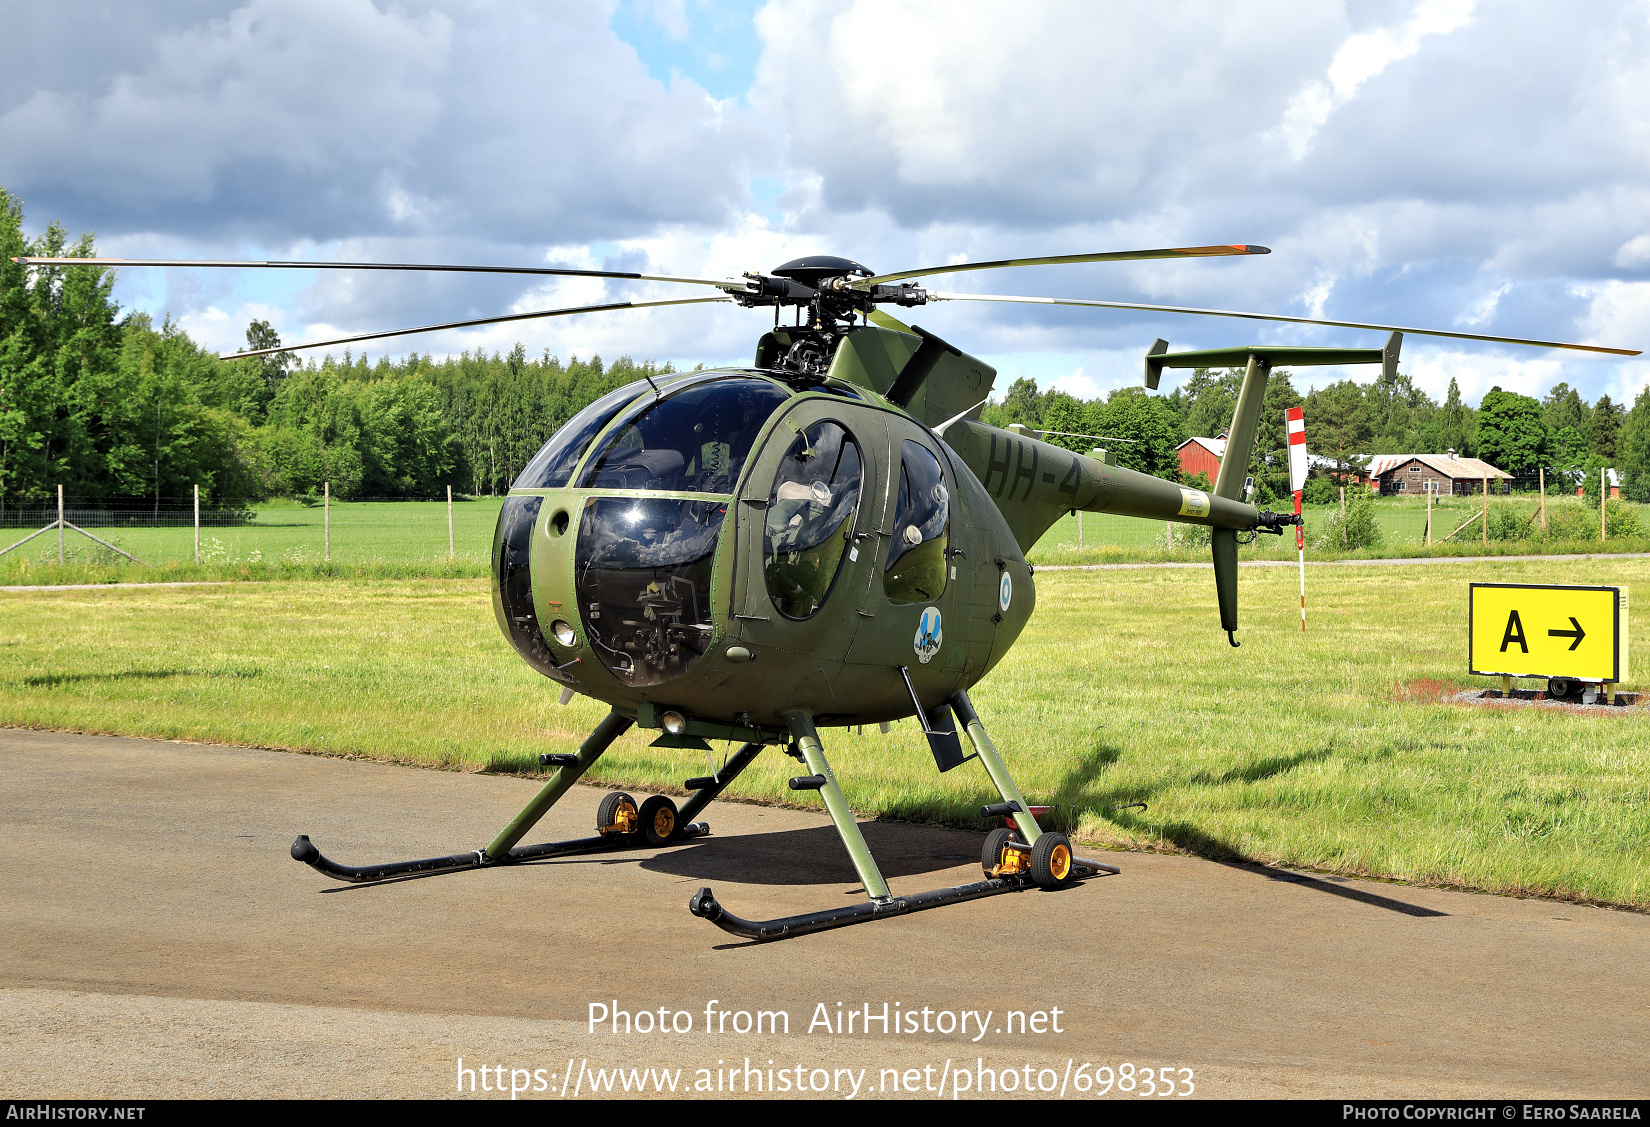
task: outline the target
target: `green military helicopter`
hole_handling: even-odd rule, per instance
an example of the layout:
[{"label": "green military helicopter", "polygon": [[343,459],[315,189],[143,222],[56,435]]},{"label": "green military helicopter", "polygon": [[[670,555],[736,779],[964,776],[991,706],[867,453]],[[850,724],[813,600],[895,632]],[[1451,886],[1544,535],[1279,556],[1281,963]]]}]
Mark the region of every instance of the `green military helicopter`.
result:
[{"label": "green military helicopter", "polygon": [[[1035,581],[1024,554],[1063,513],[1091,511],[1210,526],[1220,622],[1235,647],[1239,539],[1301,522],[1247,503],[1245,476],[1269,370],[1275,365],[1378,363],[1395,372],[1402,332],[1633,355],[1631,350],[1278,315],[1116,302],[937,292],[910,279],[1013,266],[1267,254],[1263,246],[1223,245],[979,262],[878,275],[850,259],[814,255],[735,280],[570,269],[395,264],[19,258],[26,265],[188,266],[415,270],[531,274],[682,283],[716,288],[717,296],[601,304],[433,325],[234,354],[227,359],[513,320],[710,301],[774,309],[774,327],[760,338],[750,367],[669,375],[628,385],[593,402],[558,431],[519,476],[502,507],[492,553],[494,609],[500,628],[523,659],[561,688],[563,703],[582,693],[612,707],[575,753],[539,756],[554,772],[531,802],[483,848],[451,856],[359,867],[336,864],[300,835],[291,856],[340,881],[363,882],[579,853],[672,845],[709,832],[695,817],[770,745],[801,763],[792,791],[818,791],[864,886],[866,902],[783,919],[751,922],[732,914],[704,887],[689,902],[691,912],[744,939],[772,940],[1036,886],[1054,890],[1117,867],[1075,856],[1066,835],[1041,828],[968,696],[1021,635],[1035,607]],[[1017,302],[1186,313],[1389,331],[1384,349],[1253,347],[1171,353],[1160,339],[1145,356],[1145,385],[1156,389],[1162,367],[1246,367],[1220,475],[1210,492],[1187,488],[979,421],[996,372],[938,336],[889,317],[878,306],[911,308],[943,300]],[[916,718],[942,773],[977,758],[1001,800],[981,812],[1007,821],[984,841],[981,882],[895,896],[867,847],[826,756],[821,730]],[[687,802],[610,793],[600,805],[594,837],[524,847],[518,842],[616,739],[633,726],[657,732],[653,746],[707,752],[713,739],[742,745],[714,774],[686,780]]]}]

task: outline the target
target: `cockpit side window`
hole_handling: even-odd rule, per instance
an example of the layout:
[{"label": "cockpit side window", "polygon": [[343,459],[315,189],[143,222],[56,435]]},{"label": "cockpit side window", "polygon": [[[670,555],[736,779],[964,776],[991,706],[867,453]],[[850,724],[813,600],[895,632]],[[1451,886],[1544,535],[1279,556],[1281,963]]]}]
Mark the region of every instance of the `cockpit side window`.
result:
[{"label": "cockpit side window", "polygon": [[696,384],[661,399],[643,401],[629,418],[616,427],[587,465],[578,483],[582,487],[731,494],[758,432],[771,414],[791,396],[788,390],[767,379],[741,377]]},{"label": "cockpit side window", "polygon": [[901,457],[893,534],[884,571],[884,591],[891,603],[902,604],[931,601],[943,594],[947,579],[947,559],[949,496],[941,465],[933,453],[917,441],[906,440],[901,443]]},{"label": "cockpit side window", "polygon": [[807,619],[819,610],[831,591],[852,533],[861,492],[862,462],[858,446],[839,423],[826,421],[797,434],[777,472],[766,515],[764,538],[765,577],[770,597],[782,614],[794,619]]}]

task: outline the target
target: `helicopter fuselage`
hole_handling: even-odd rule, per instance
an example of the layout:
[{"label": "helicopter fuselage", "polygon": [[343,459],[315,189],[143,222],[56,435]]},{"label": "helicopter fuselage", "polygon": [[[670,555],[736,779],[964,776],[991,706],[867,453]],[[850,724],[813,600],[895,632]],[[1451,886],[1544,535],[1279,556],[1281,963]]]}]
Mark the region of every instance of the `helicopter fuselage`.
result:
[{"label": "helicopter fuselage", "polygon": [[560,457],[540,455],[507,497],[495,540],[494,606],[502,629],[529,664],[564,685],[626,711],[671,711],[696,720],[750,727],[782,727],[784,711],[803,708],[825,726],[882,722],[913,714],[912,689],[927,706],[983,678],[1019,636],[1036,604],[1031,572],[1010,526],[968,465],[930,429],[874,392],[837,380],[799,382],[756,370],[733,369],[632,384],[573,419],[545,449],[566,438]]}]

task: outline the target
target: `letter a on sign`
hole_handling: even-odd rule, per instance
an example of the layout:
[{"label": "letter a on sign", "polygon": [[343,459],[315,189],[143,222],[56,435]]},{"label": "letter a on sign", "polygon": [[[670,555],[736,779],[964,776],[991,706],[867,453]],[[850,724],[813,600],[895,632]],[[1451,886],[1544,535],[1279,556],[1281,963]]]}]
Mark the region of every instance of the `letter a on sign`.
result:
[{"label": "letter a on sign", "polygon": [[1529,652],[1518,611],[1514,608],[1510,613],[1500,648],[1501,652],[1505,652],[1510,644],[1516,641],[1525,655]]}]

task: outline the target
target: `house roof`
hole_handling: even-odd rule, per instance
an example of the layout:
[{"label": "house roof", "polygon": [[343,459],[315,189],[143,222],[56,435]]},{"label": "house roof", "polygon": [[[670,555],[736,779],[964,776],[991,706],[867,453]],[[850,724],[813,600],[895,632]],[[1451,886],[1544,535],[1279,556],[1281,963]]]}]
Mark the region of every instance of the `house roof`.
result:
[{"label": "house roof", "polygon": [[1368,472],[1371,477],[1387,474],[1412,460],[1418,460],[1444,476],[1454,479],[1512,478],[1512,474],[1507,473],[1480,459],[1459,457],[1453,458],[1443,454],[1386,454],[1372,456]]},{"label": "house roof", "polygon": [[1177,452],[1190,444],[1197,444],[1218,458],[1223,458],[1228,441],[1224,438],[1191,437],[1177,446]]}]

